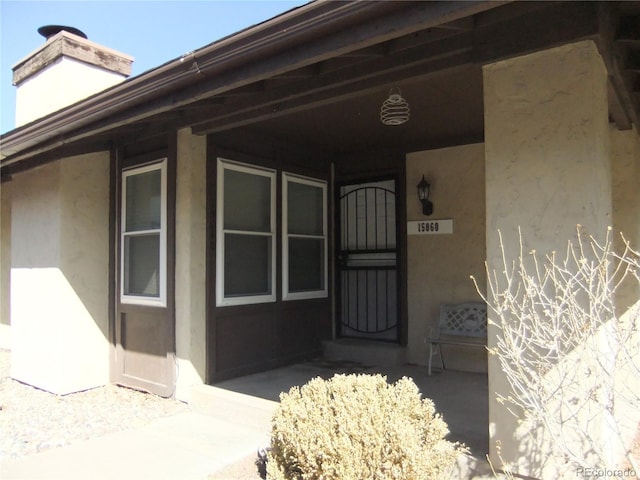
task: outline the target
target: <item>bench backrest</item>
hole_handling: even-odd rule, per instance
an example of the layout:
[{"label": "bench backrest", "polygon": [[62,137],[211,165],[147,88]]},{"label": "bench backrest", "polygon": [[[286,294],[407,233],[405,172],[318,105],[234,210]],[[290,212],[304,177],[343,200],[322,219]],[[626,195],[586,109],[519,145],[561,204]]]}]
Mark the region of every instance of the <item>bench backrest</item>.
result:
[{"label": "bench backrest", "polygon": [[440,335],[446,335],[461,336],[483,338],[487,338],[487,308],[485,303],[481,302],[468,302],[456,304],[442,304],[440,309],[439,330]]}]

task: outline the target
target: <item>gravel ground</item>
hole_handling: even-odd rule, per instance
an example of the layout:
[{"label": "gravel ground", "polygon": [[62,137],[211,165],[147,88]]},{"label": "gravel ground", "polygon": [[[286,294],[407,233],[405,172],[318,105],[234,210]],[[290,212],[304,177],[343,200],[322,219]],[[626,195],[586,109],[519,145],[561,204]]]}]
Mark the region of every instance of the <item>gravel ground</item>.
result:
[{"label": "gravel ground", "polygon": [[110,385],[78,393],[61,396],[55,395],[21,383],[10,378],[10,351],[0,350],[0,458],[15,458],[62,446],[108,433],[140,427],[155,419],[175,414],[188,408],[185,404],[134,390]]}]

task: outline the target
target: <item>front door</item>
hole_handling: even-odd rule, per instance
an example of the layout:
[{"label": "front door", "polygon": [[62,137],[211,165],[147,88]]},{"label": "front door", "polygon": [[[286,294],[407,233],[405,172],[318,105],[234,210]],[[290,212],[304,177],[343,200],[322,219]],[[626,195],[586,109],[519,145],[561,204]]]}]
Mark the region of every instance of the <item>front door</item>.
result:
[{"label": "front door", "polygon": [[160,154],[137,159],[118,166],[118,242],[116,266],[117,294],[116,303],[114,380],[120,384],[166,397],[173,396],[175,381],[175,350],[173,282],[173,254],[174,220],[171,205],[173,194],[169,160]]},{"label": "front door", "polygon": [[396,211],[396,179],[386,179],[381,181],[340,185],[339,192],[338,242],[339,246],[337,273],[339,311],[337,317],[337,331],[339,336],[398,342],[399,338],[398,277],[398,265]]}]

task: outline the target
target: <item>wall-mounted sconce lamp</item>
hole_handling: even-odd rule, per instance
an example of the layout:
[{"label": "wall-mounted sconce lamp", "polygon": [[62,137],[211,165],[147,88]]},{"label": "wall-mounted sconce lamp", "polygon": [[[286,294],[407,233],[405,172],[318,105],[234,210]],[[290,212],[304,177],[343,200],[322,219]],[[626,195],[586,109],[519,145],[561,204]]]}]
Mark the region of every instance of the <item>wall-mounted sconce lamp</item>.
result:
[{"label": "wall-mounted sconce lamp", "polygon": [[419,200],[422,205],[422,213],[427,216],[431,215],[433,212],[433,203],[429,200],[430,190],[430,184],[428,183],[423,174],[421,181],[417,184],[418,196]]}]

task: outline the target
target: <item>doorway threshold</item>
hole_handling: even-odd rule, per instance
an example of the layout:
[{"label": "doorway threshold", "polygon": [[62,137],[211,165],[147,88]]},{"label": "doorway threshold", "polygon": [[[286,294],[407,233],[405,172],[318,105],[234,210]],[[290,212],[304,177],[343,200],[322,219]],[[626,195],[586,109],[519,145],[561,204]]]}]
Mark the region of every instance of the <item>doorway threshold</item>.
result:
[{"label": "doorway threshold", "polygon": [[406,347],[393,343],[380,342],[366,339],[343,338],[330,341],[324,342],[323,347],[323,355],[326,360],[355,362],[367,365],[384,366],[401,366],[406,364],[407,351]]}]

